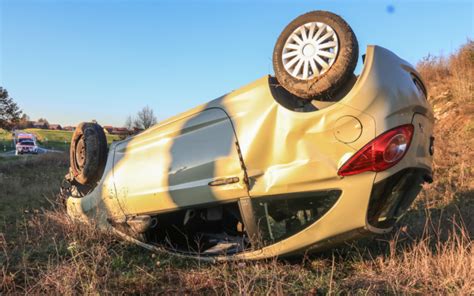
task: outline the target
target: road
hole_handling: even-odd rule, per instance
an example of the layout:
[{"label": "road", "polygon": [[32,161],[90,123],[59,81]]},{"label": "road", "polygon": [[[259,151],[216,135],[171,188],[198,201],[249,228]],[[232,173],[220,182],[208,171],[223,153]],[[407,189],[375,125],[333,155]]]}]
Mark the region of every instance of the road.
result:
[{"label": "road", "polygon": [[[53,153],[65,153],[65,151],[55,150],[48,149],[40,147],[38,147],[38,154]],[[11,151],[0,153],[0,157],[12,157],[16,156],[15,154],[15,150],[11,150]],[[31,154],[24,154],[27,155],[33,155]]]},{"label": "road", "polygon": [[[38,146],[38,154],[51,153],[63,153],[66,151],[56,150],[48,149],[41,147]],[[15,150],[11,150],[9,151],[0,153],[0,157],[4,157],[15,156]]]}]

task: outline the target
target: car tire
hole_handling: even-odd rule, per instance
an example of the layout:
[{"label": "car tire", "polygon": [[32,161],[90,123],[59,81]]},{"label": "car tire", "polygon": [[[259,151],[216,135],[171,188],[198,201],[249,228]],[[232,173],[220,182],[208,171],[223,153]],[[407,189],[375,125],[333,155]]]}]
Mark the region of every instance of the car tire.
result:
[{"label": "car tire", "polygon": [[286,27],[280,35],[274,48],[273,57],[273,65],[276,77],[280,85],[300,99],[308,100],[312,99],[325,100],[330,100],[337,92],[352,76],[358,60],[358,44],[355,34],[347,23],[338,15],[324,11],[314,11],[299,16]]},{"label": "car tire", "polygon": [[95,123],[80,123],[76,129],[72,137],[70,151],[70,167],[75,181],[83,185],[94,186],[101,177],[105,168],[107,153],[107,143],[105,134],[101,126]]}]

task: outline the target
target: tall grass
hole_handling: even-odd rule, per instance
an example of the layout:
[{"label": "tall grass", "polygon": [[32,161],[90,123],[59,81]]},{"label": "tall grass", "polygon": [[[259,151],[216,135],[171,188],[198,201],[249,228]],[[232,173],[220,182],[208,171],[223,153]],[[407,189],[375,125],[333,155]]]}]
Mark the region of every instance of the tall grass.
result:
[{"label": "tall grass", "polygon": [[474,41],[468,40],[466,44],[462,46],[457,52],[449,56],[435,56],[429,55],[420,61],[417,65],[417,70],[421,73],[423,78],[429,89],[430,96],[430,100],[435,100],[441,98],[450,94],[449,101],[460,103],[473,103],[474,79]]},{"label": "tall grass", "polygon": [[[105,294],[123,293],[140,294],[170,293],[177,294],[248,294],[316,294],[350,292],[359,293],[458,294],[469,295],[474,293],[474,251],[469,231],[461,222],[448,224],[443,221],[441,229],[436,226],[439,222],[427,217],[421,234],[409,234],[402,228],[393,234],[374,241],[365,241],[339,248],[320,254],[288,261],[274,259],[254,262],[230,262],[214,264],[178,258],[162,253],[152,253],[120,240],[111,234],[99,231],[94,226],[74,223],[59,206],[55,209],[22,215],[23,223],[16,226],[22,235],[13,241],[3,238],[1,250],[0,288],[2,293],[51,294],[92,294],[98,292]],[[448,232],[444,239],[442,232]]]},{"label": "tall grass", "polygon": [[408,239],[401,229],[388,241],[388,255],[375,257],[371,260],[361,260],[354,265],[358,272],[349,280],[351,284],[357,286],[361,285],[375,292],[385,292],[389,291],[398,293],[419,294],[443,294],[472,295],[474,291],[474,248],[470,234],[465,225],[449,224],[448,234],[444,240],[440,229],[433,230],[430,219],[428,219],[422,234],[418,239]]},{"label": "tall grass", "polygon": [[431,185],[426,187],[421,199],[429,206],[441,206],[449,203],[461,196],[466,195],[466,197],[473,198],[474,179],[472,178],[474,174],[474,55],[474,41],[468,41],[458,52],[448,57],[437,57],[429,56],[416,65],[428,86],[429,100],[435,112],[435,153],[434,162],[435,182]]}]

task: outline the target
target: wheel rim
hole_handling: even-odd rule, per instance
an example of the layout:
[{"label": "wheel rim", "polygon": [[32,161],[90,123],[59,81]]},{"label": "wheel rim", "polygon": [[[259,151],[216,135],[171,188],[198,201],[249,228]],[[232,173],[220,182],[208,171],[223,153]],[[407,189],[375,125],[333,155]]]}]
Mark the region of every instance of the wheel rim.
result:
[{"label": "wheel rim", "polygon": [[82,170],[84,166],[85,162],[85,147],[83,137],[80,137],[78,141],[77,141],[75,153],[75,161],[79,170]]},{"label": "wheel rim", "polygon": [[312,79],[323,74],[328,71],[336,59],[338,52],[338,38],[336,32],[329,26],[320,22],[311,22],[298,27],[288,38],[283,48],[282,59],[285,70],[293,77],[304,80]]}]

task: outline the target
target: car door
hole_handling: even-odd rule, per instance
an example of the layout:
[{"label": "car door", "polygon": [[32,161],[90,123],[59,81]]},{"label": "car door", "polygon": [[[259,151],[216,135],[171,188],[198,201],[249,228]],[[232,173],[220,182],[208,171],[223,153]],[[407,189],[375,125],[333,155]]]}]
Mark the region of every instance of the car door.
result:
[{"label": "car door", "polygon": [[118,199],[126,215],[164,212],[186,207],[193,207],[201,205],[234,201],[248,196],[236,143],[237,141],[231,121],[225,112],[219,108],[212,108],[170,122],[150,129],[126,142],[121,143],[116,146],[114,158],[114,177]]}]

